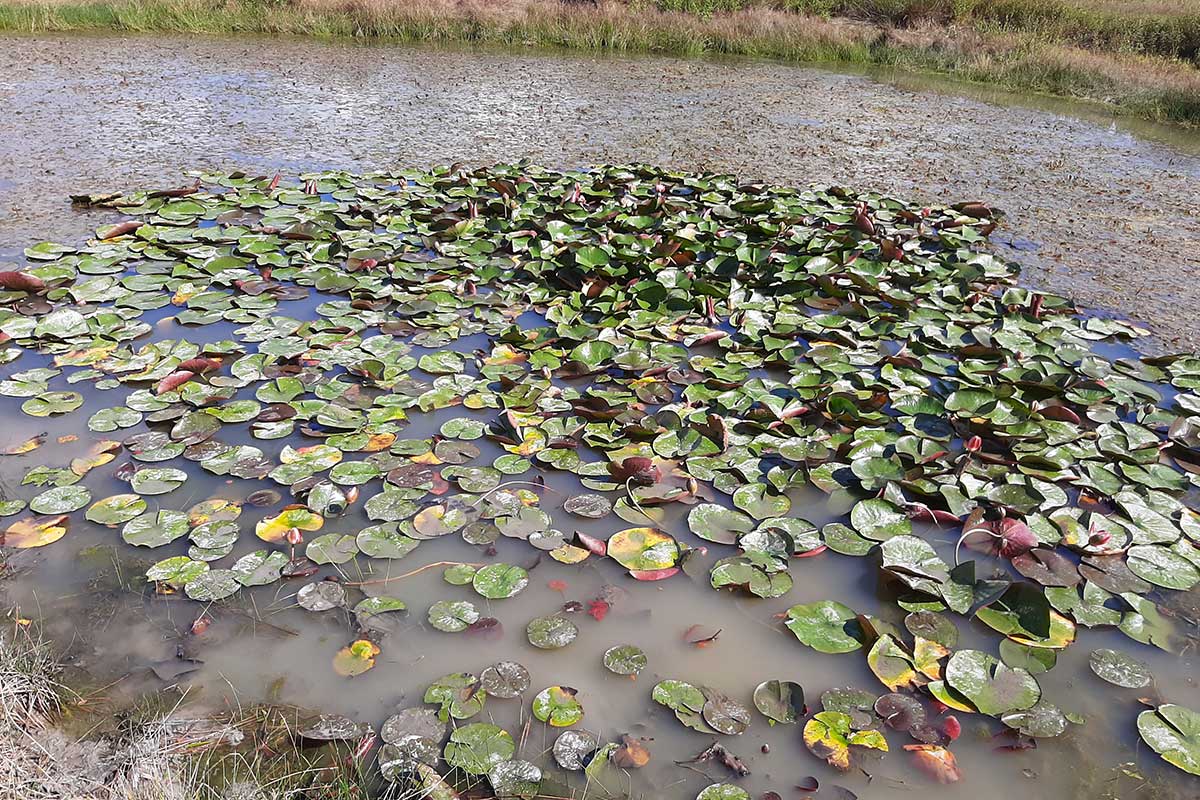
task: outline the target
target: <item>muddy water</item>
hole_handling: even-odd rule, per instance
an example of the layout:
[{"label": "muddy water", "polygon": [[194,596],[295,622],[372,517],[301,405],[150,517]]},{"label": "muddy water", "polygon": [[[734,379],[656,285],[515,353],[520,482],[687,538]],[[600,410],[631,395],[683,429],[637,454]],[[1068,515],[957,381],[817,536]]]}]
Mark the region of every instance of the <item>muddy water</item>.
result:
[{"label": "muddy water", "polygon": [[[688,167],[707,166],[775,180],[846,183],[926,197],[982,197],[1010,211],[1006,234],[1031,281],[1149,321],[1163,341],[1200,342],[1200,323],[1192,312],[1200,287],[1183,277],[1195,263],[1200,158],[1192,138],[1143,129],[1139,133],[1038,108],[1010,107],[826,72],[766,65],[514,55],[282,41],[66,37],[5,39],[0,47],[0,199],[0,259],[41,238],[69,238],[103,217],[67,211],[62,199],[69,191],[176,182],[181,168],[195,166],[299,170],[528,157],[557,166],[637,159]],[[531,571],[531,587],[513,599],[490,602],[442,581],[440,568],[386,580],[438,561],[506,561],[532,567],[536,554],[527,544],[501,539],[493,555],[454,536],[427,542],[402,561],[354,563],[323,571],[404,600],[412,612],[385,641],[376,668],[353,681],[335,676],[330,662],[354,634],[342,611],[315,615],[294,607],[295,583],[244,591],[201,638],[184,635],[202,606],[149,593],[141,577],[147,563],[185,551],[184,542],[150,552],[126,546],[117,533],[80,520],[61,543],[14,557],[9,597],[46,617],[81,669],[129,696],[164,686],[146,667],[182,652],[205,663],[177,681],[194,698],[216,706],[272,699],[342,713],[378,726],[393,710],[417,704],[427,684],[447,672],[480,671],[498,659],[518,660],[531,670],[534,685],[523,701],[491,701],[483,713],[519,736],[533,692],[556,683],[576,687],[586,712],[582,725],[610,739],[626,732],[651,738],[652,764],[608,789],[638,797],[689,798],[708,783],[730,777],[718,766],[696,764],[708,777],[675,764],[701,751],[712,738],[687,730],[648,698],[655,681],[672,677],[719,689],[746,703],[755,684],[773,678],[800,682],[815,708],[821,691],[838,686],[880,688],[861,657],[821,655],[800,646],[775,617],[792,604],[831,598],[898,623],[890,592],[866,561],[832,554],[793,563],[794,590],[769,602],[714,592],[705,585],[709,564],[732,551],[715,545],[691,576],[660,583],[634,583],[609,561],[569,567],[542,558]],[[1058,798],[1195,796],[1195,785],[1138,746],[1133,723],[1141,692],[1114,690],[1087,671],[1087,653],[1097,646],[1131,650],[1151,665],[1161,696],[1185,704],[1196,695],[1197,661],[1134,645],[1114,631],[1086,631],[1040,681],[1047,699],[1088,718],[1087,724],[1023,753],[996,753],[993,723],[968,719],[956,752],[966,780],[953,788],[929,785],[900,751],[841,776],[805,753],[796,726],[768,727],[760,716],[745,735],[722,740],[753,770],[742,786],[791,798],[804,775],[847,787],[863,798],[1009,798],[1016,792]],[[528,620],[612,591],[613,609],[602,621],[575,613],[580,637],[563,651],[539,651],[524,641]],[[430,603],[468,598],[504,626],[500,637],[439,633],[424,621]],[[151,508],[183,509],[211,495],[239,499],[265,484],[193,473],[185,486],[151,501]],[[83,442],[0,462],[0,486],[8,496],[33,496],[19,478],[34,463],[65,464]],[[650,665],[636,682],[614,676],[600,666],[604,650],[624,642],[644,648]],[[37,420],[50,437],[81,432],[82,420],[115,400],[91,391],[83,408],[62,420]],[[230,336],[222,325],[183,329],[160,324],[153,337],[212,341]],[[0,446],[33,434],[11,398],[1,398],[0,412],[23,425],[0,427]],[[473,413],[449,409],[417,417],[405,435],[424,438],[447,419]],[[819,524],[838,512],[811,496],[796,496],[793,512]],[[614,519],[582,523],[555,511],[558,527],[606,535],[625,525]],[[540,762],[554,735],[536,722],[519,755]],[[128,489],[103,467],[84,479],[96,499]],[[354,532],[368,524],[360,504],[321,531]],[[580,488],[573,478],[558,476],[543,503],[549,510]],[[247,509],[236,557],[257,548],[250,526],[270,509]],[[964,624],[962,646],[993,650],[996,634]],[[720,635],[701,649],[685,641],[696,624]],[[678,508],[663,526],[693,544]],[[944,559],[952,560],[953,536],[930,534]],[[299,317],[324,297],[280,308]],[[254,440],[271,457],[285,444]],[[558,776],[574,791],[583,785],[579,776]]]},{"label": "muddy water", "polygon": [[[525,542],[500,538],[493,552],[453,535],[425,542],[401,561],[359,560],[320,572],[356,584],[350,601],[383,593],[406,601],[410,611],[383,640],[376,668],[355,679],[338,678],[332,667],[333,655],[355,637],[351,620],[343,610],[317,614],[297,608],[294,594],[307,579],[240,591],[230,604],[213,607],[153,593],[143,578],[146,565],[186,551],[186,539],[151,551],[125,545],[116,530],[88,523],[75,514],[69,536],[48,547],[11,554],[7,599],[43,616],[78,671],[125,700],[174,686],[198,707],[229,708],[269,699],[344,714],[378,727],[392,712],[420,703],[425,687],[447,672],[479,672],[497,660],[516,660],[531,670],[533,686],[520,701],[490,701],[481,715],[521,737],[533,693],[553,684],[576,687],[586,712],[581,726],[609,740],[626,733],[649,738],[653,759],[646,769],[622,776],[591,797],[691,798],[706,784],[731,777],[718,765],[678,766],[711,744],[712,737],[689,731],[650,699],[650,689],[659,679],[674,678],[718,689],[747,704],[755,685],[770,678],[800,682],[814,708],[822,691],[836,687],[880,688],[861,654],[821,655],[798,644],[777,617],[792,604],[835,598],[860,611],[901,624],[892,588],[881,584],[873,560],[828,554],[791,563],[795,586],[784,598],[762,600],[715,592],[706,585],[710,566],[733,549],[716,545],[685,574],[657,584],[632,581],[608,558],[570,567],[541,557]],[[965,733],[954,748],[966,780],[950,788],[933,785],[917,773],[904,752],[861,762],[862,770],[840,775],[805,752],[797,726],[769,726],[758,716],[745,735],[721,739],[753,772],[739,783],[756,795],[772,789],[787,798],[806,776],[849,789],[864,798],[1010,798],[1015,789],[1057,798],[1194,796],[1195,784],[1138,746],[1134,725],[1139,695],[1156,694],[1181,703],[1196,695],[1196,655],[1181,658],[1133,644],[1115,631],[1084,630],[1051,672],[1038,675],[1045,698],[1087,718],[1087,724],[1022,753],[997,753],[996,722],[962,715]],[[113,394],[90,389],[84,407],[67,417],[35,420],[51,443],[30,454],[0,460],[0,488],[6,496],[32,496],[36,490],[18,485],[23,472],[36,463],[65,464],[99,436],[80,430],[83,419],[114,402]],[[442,580],[442,566],[401,577],[440,561],[517,563],[530,569],[531,586],[511,600],[488,601]],[[1155,690],[1115,690],[1092,675],[1085,664],[1090,649],[1107,646],[1134,652],[1149,663],[1158,681]],[[577,611],[569,614],[581,633],[565,650],[541,651],[527,643],[523,630],[531,619],[604,595],[613,604],[602,620]],[[185,509],[211,496],[239,500],[272,481],[226,481],[175,458],[191,475],[183,487],[149,498],[150,509]],[[550,471],[542,506],[556,518],[554,527],[605,536],[627,525],[614,517],[591,521],[569,516],[559,508],[566,497],[584,490],[574,476]],[[441,633],[427,624],[426,613],[433,601],[469,599],[502,626],[489,634]],[[185,337],[201,343],[222,340],[232,334],[230,323],[184,328],[166,320],[170,308],[146,313],[155,330],[145,341]],[[602,668],[603,652],[617,644],[635,644],[646,651],[650,664],[636,681],[614,675]],[[468,415],[488,422],[493,414],[454,407],[416,416],[404,435],[415,439],[432,435],[446,420]],[[793,493],[793,513],[820,525],[847,510],[831,507],[815,493]],[[549,766],[547,754],[557,731],[533,721],[519,755]],[[96,499],[129,490],[112,475],[120,460],[90,472],[83,481]],[[244,510],[241,541],[222,565],[259,547],[252,524],[284,504]],[[14,444],[33,432],[16,408],[20,399],[0,398],[0,412],[24,424],[0,428],[0,447]],[[994,651],[996,634],[977,623],[961,623],[960,646]],[[203,661],[198,670],[166,681],[154,677],[152,664],[173,665],[178,654]],[[341,518],[329,520],[321,532],[355,532],[369,524],[360,502]],[[663,527],[690,545],[703,545],[688,532],[683,508],[669,508]],[[279,313],[301,318],[330,295],[283,303]],[[953,560],[954,534],[922,531],[948,562]],[[239,440],[231,427],[221,439],[260,446],[273,461],[286,441]],[[550,777],[581,797],[583,777],[549,771]],[[215,621],[202,636],[187,635],[192,622],[204,611]],[[484,464],[503,451],[479,439]],[[452,346],[467,354],[480,343],[466,337]],[[40,367],[45,360],[27,352],[22,368]],[[83,432],[79,442],[55,445],[56,437]],[[141,425],[110,436],[119,439],[146,429]],[[717,638],[704,648],[688,642],[713,635]],[[1001,567],[981,560],[980,576]],[[908,737],[892,735],[897,751]]]},{"label": "muddy water", "polygon": [[1200,344],[1200,284],[1188,278],[1200,261],[1200,134],[1109,120],[1096,108],[964,88],[941,80],[886,73],[882,83],[864,76],[764,63],[464,51],[302,40],[103,36],[6,37],[0,46],[0,253],[48,238],[77,236],[81,223],[63,204],[67,193],[175,182],[185,167],[305,170],[320,167],[376,168],[464,160],[478,164],[527,157],[555,167],[638,160],[689,169],[705,167],[778,182],[836,183],[929,199],[984,199],[1009,213],[1002,236],[1031,284],[1145,321],[1165,349],[1192,348]]}]

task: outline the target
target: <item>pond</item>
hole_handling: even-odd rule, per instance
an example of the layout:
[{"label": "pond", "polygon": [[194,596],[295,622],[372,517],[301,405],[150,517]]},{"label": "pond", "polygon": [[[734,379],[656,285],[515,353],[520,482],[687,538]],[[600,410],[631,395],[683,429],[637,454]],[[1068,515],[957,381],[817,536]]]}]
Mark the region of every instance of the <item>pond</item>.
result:
[{"label": "pond", "polygon": [[[1189,356],[1138,358],[1139,325],[1078,312],[1068,300],[1015,286],[1015,266],[986,251],[994,214],[983,202],[921,207],[878,194],[779,186],[636,166],[569,172],[522,165],[278,176],[198,173],[183,186],[75,196],[76,206],[110,209],[111,219],[87,244],[42,242],[23,249],[19,271],[4,272],[0,452],[9,599],[39,611],[60,638],[79,637],[77,666],[133,695],[177,681],[213,703],[283,702],[341,715],[383,734],[387,777],[514,796],[670,797],[855,796],[1010,797],[1015,785],[1048,797],[1192,797],[1196,790],[1195,663],[1200,526],[1196,503],[1200,360]],[[695,759],[718,741],[728,758]]]}]

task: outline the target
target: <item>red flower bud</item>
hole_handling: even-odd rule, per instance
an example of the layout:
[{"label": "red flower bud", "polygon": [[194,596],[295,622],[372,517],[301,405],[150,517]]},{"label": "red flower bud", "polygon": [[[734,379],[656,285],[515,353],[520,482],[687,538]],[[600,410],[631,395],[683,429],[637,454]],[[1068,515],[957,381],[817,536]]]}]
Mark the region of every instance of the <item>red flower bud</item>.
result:
[{"label": "red flower bud", "polygon": [[974,435],[965,441],[965,447],[968,452],[974,453],[979,451],[982,447],[982,441],[981,437],[977,435]]},{"label": "red flower bud", "polygon": [[288,530],[285,536],[285,538],[289,545],[295,546],[300,544],[303,540],[302,532],[298,528],[294,527]]}]

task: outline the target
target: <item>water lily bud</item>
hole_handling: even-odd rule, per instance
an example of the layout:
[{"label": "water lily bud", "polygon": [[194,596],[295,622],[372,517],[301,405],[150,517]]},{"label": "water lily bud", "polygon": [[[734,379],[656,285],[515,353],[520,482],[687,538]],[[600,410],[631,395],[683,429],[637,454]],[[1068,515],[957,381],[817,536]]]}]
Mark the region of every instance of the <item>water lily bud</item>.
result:
[{"label": "water lily bud", "polygon": [[974,435],[965,441],[965,447],[968,452],[974,453],[979,451],[982,446],[982,441],[981,437],[977,435]]},{"label": "water lily bud", "polygon": [[300,544],[303,540],[302,532],[297,527],[292,527],[286,533],[285,538],[289,545],[295,546]]},{"label": "water lily bud", "polygon": [[1108,531],[1102,530],[1091,533],[1088,540],[1089,546],[1096,547],[1102,546],[1108,543],[1111,538],[1111,534]]}]

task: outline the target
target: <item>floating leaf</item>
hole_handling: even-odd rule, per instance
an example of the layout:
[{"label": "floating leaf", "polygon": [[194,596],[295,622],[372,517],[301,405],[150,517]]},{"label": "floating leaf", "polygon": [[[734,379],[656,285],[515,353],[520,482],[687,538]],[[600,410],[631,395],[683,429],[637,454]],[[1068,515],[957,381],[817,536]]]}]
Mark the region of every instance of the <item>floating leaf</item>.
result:
[{"label": "floating leaf", "polygon": [[1111,684],[1126,688],[1141,688],[1150,684],[1153,678],[1147,666],[1143,663],[1119,651],[1103,648],[1092,650],[1089,659],[1089,666],[1096,675]]},{"label": "floating leaf", "polygon": [[480,619],[480,614],[473,604],[467,601],[438,601],[430,606],[427,616],[428,620],[433,627],[444,632],[461,632]]},{"label": "floating leaf", "polygon": [[359,639],[338,651],[333,662],[334,669],[337,674],[344,677],[354,677],[362,674],[371,669],[375,664],[375,657],[379,655],[381,649],[368,639]]},{"label": "floating leaf", "polygon": [[530,687],[530,676],[525,667],[518,663],[510,661],[501,661],[485,669],[480,677],[481,688],[488,694],[494,697],[505,699],[511,699],[519,696]]},{"label": "floating leaf", "polygon": [[788,610],[786,625],[802,643],[820,652],[827,653],[846,653],[861,648],[866,638],[857,620],[857,615],[852,609],[835,601],[820,601],[812,604],[791,606]]},{"label": "floating leaf", "polygon": [[644,527],[626,529],[612,535],[607,542],[607,554],[624,567],[631,570],[654,570],[665,569],[675,566],[680,554],[679,546],[674,539],[663,531],[653,528]]},{"label": "floating leaf", "polygon": [[803,688],[797,683],[790,681],[769,680],[759,684],[754,691],[753,699],[755,707],[773,723],[791,724],[801,718],[806,712]]},{"label": "floating leaf", "polygon": [[456,729],[451,733],[449,742],[445,746],[445,758],[448,764],[459,769],[468,774],[479,775],[486,774],[499,763],[510,760],[515,751],[515,745],[511,736],[504,730],[494,725],[483,723],[474,723]]},{"label": "floating leaf", "polygon": [[633,645],[619,645],[608,649],[603,655],[603,663],[606,669],[615,674],[627,676],[636,676],[646,667],[648,660],[643,650]]},{"label": "floating leaf", "polygon": [[178,556],[161,560],[149,568],[146,573],[147,580],[163,583],[178,589],[182,588],[188,583],[210,570],[209,564],[201,561],[196,561],[185,556]]},{"label": "floating leaf", "polygon": [[29,502],[30,510],[40,514],[51,515],[68,513],[81,509],[91,501],[91,493],[87,488],[80,486],[63,486],[50,489],[40,494]]},{"label": "floating leaf", "polygon": [[184,588],[185,592],[190,599],[202,602],[215,602],[229,597],[236,593],[241,587],[236,575],[232,570],[221,569],[204,572],[188,582]]},{"label": "floating leaf", "polygon": [[850,716],[842,713],[831,711],[823,711],[816,714],[804,725],[803,736],[805,745],[814,755],[825,760],[832,766],[842,771],[849,771],[851,756],[851,747],[856,746],[888,752],[888,744],[882,734],[873,730],[853,730]]},{"label": "floating leaf", "polygon": [[1137,727],[1143,741],[1167,762],[1193,775],[1200,775],[1200,713],[1179,705],[1165,704],[1138,714]]},{"label": "floating leaf", "polygon": [[532,701],[532,710],[534,717],[555,727],[568,727],[579,721],[584,715],[583,709],[577,698],[577,690],[570,687],[560,686],[553,686],[539,692]]},{"label": "floating leaf", "polygon": [[578,628],[568,619],[557,615],[535,618],[528,625],[526,631],[529,642],[540,649],[559,649],[571,643],[578,636]]},{"label": "floating leaf", "polygon": [[472,577],[472,586],[479,595],[489,599],[501,599],[513,597],[525,588],[528,584],[528,573],[522,567],[500,563],[485,566],[477,570]]},{"label": "floating leaf", "polygon": [[1024,669],[1009,667],[991,655],[978,650],[960,650],[951,655],[945,670],[945,682],[966,698],[982,713],[995,716],[1011,711],[1032,708],[1041,697],[1041,690],[1037,680]]}]

